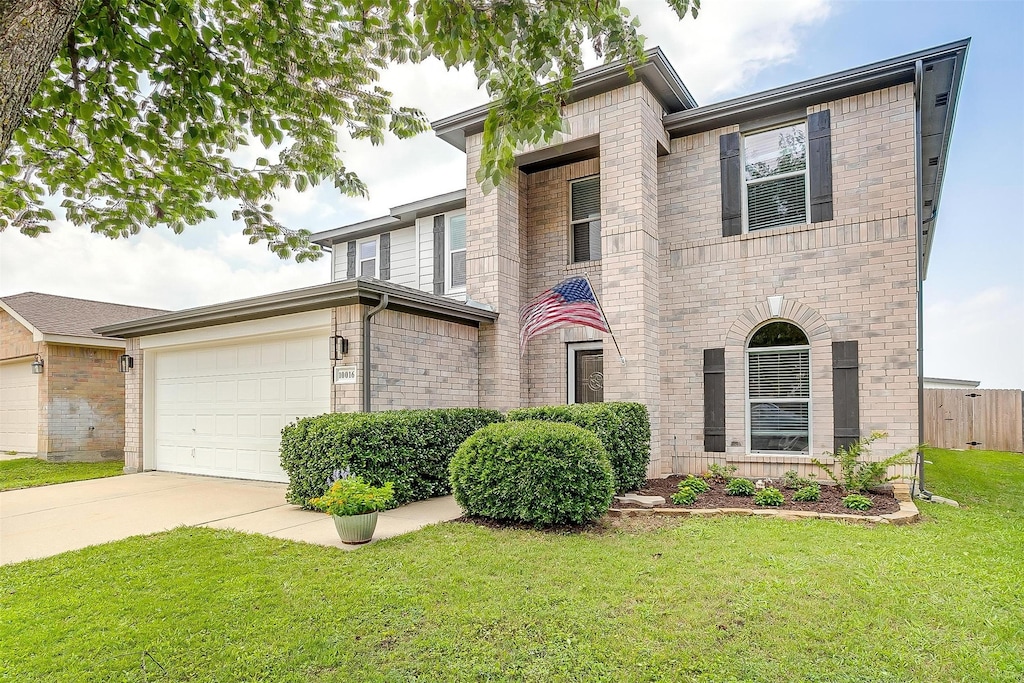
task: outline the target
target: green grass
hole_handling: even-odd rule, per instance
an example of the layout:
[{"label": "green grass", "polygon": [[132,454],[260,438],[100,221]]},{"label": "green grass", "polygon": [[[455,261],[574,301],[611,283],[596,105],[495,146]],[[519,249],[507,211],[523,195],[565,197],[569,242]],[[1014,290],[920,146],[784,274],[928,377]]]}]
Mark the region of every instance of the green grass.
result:
[{"label": "green grass", "polygon": [[0,461],[0,491],[114,476],[122,474],[124,465],[122,461],[87,463],[81,462],[57,463],[44,461],[31,457]]},{"label": "green grass", "polygon": [[[493,530],[462,524],[441,525],[349,552],[218,530],[185,528],[0,568],[0,680],[375,681],[1019,681],[1024,679],[1024,457],[1013,454],[930,452],[929,489],[964,502],[964,509],[922,503],[926,521],[909,527],[861,527],[820,520],[797,522],[747,517],[674,520],[573,535]],[[141,667],[143,650],[166,668],[167,676],[148,658]]]}]

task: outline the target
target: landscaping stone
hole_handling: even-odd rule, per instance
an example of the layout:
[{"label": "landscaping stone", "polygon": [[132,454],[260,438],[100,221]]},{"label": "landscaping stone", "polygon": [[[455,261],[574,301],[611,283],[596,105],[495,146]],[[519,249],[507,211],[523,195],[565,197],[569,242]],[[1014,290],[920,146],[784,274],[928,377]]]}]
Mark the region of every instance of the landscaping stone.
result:
[{"label": "landscaping stone", "polygon": [[621,503],[627,503],[639,505],[645,508],[652,508],[657,505],[665,505],[666,499],[661,496],[646,496],[633,493],[628,493],[615,497],[615,501]]}]

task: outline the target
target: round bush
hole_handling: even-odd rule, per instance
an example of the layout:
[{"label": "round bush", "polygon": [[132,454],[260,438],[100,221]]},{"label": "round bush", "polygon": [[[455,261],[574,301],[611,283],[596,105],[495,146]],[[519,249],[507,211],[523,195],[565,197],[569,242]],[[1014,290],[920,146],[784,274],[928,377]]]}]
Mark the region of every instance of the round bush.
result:
[{"label": "round bush", "polygon": [[753,482],[747,479],[741,478],[734,478],[730,480],[725,489],[726,495],[739,496],[752,496],[755,492],[755,486]]},{"label": "round bush", "polygon": [[495,519],[546,525],[571,523],[582,524],[595,520],[606,512],[612,500],[614,483],[611,465],[599,439],[591,432],[570,424],[534,421],[491,424],[475,432],[458,449],[450,465],[450,479],[455,499],[467,514]]}]

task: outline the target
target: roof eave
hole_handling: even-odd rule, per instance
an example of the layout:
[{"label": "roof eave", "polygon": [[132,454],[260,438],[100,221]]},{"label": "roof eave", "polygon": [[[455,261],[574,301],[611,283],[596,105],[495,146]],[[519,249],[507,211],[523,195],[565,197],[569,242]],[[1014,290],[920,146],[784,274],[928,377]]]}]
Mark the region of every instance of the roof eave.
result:
[{"label": "roof eave", "polygon": [[491,322],[499,316],[496,312],[462,303],[402,286],[375,280],[359,278],[317,286],[185,310],[163,315],[96,328],[94,331],[105,336],[122,338],[143,336],[272,317],[353,304],[377,304],[385,293],[389,298],[389,309],[398,310],[457,323],[476,326],[483,322]]},{"label": "roof eave", "polygon": [[[658,46],[645,51],[645,62],[634,66],[635,79],[643,82],[659,100],[666,111],[672,113],[697,107],[696,101]],[[576,76],[572,87],[566,95],[565,102],[574,102],[606,92],[634,81],[628,74],[626,63],[620,60],[586,70]],[[432,126],[437,136],[460,150],[465,151],[465,136],[481,132],[489,110],[495,103],[491,102],[433,122]]]},{"label": "roof eave", "polygon": [[704,131],[837,99],[913,81],[917,61],[934,59],[966,49],[969,39],[959,41],[809,80],[745,96],[668,115],[663,122],[670,136],[680,136]]}]

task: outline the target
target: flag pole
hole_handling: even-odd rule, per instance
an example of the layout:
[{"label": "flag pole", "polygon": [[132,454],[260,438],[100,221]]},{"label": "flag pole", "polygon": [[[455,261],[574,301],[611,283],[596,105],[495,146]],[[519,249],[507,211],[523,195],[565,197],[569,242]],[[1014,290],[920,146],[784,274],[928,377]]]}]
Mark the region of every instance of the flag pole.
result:
[{"label": "flag pole", "polygon": [[621,365],[626,366],[626,359],[622,353],[617,340],[612,330],[606,314],[594,287],[591,282],[587,273],[584,270],[583,276],[586,280],[597,303],[602,316],[614,343],[620,359]]}]

